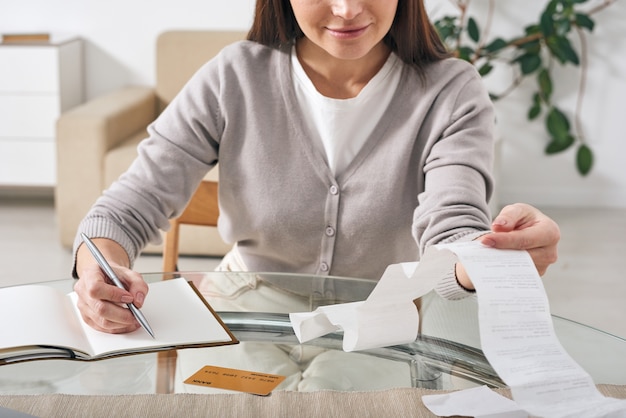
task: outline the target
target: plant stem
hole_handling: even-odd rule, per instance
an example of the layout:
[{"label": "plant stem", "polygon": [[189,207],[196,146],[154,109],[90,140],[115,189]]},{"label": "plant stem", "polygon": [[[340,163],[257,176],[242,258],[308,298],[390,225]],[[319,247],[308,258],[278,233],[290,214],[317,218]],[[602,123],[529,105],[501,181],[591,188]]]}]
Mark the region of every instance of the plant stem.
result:
[{"label": "plant stem", "polygon": [[602,3],[591,9],[585,14],[590,15],[591,15],[600,11],[609,6],[617,1],[618,0],[604,0]]},{"label": "plant stem", "polygon": [[507,96],[517,89],[518,86],[522,83],[523,79],[522,75],[516,74],[518,75],[515,75],[513,80],[510,86],[501,93],[497,95],[496,96],[498,100],[499,100]]},{"label": "plant stem", "polygon": [[587,59],[587,48],[586,39],[582,30],[577,27],[576,31],[579,36],[581,44],[581,59],[580,63],[581,73],[578,92],[577,102],[574,119],[577,133],[580,142],[585,143],[585,138],[581,118],[583,101],[586,89],[587,71],[588,60]]},{"label": "plant stem", "polygon": [[[461,28],[465,27],[466,23],[466,17],[470,0],[457,0],[456,3],[460,11],[459,24]],[[463,31],[459,31],[456,41],[456,50],[460,49],[462,43],[462,39],[461,39]]]},{"label": "plant stem", "polygon": [[495,0],[489,0],[488,11],[486,21],[483,28],[483,31],[480,37],[479,42],[475,51],[474,56],[472,60],[472,64],[476,62],[480,58],[481,52],[485,45],[485,41],[488,37],[491,29],[493,18],[495,10]]},{"label": "plant stem", "polygon": [[489,0],[488,12],[486,21],[484,27],[484,29],[480,39],[479,50],[483,47],[491,29],[492,24],[495,10],[495,0]]}]

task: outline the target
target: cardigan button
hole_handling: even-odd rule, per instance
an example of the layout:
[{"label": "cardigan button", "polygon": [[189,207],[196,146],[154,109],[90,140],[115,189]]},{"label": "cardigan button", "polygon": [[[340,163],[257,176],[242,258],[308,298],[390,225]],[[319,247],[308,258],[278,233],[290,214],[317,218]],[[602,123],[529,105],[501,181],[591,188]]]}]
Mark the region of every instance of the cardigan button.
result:
[{"label": "cardigan button", "polygon": [[339,191],[337,186],[333,185],[332,185],[329,190],[332,195],[337,195]]},{"label": "cardigan button", "polygon": [[320,266],[320,270],[324,272],[327,272],[329,269],[329,267],[327,263],[323,262],[322,262]]}]

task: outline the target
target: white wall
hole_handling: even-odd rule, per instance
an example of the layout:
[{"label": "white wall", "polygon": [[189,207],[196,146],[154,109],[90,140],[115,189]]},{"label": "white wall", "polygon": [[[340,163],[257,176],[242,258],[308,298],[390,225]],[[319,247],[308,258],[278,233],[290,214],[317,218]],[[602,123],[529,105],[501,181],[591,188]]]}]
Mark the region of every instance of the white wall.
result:
[{"label": "white wall", "polygon": [[95,0],[0,0],[0,32],[18,32],[39,31],[76,34],[85,40],[86,96],[92,98],[121,86],[133,84],[153,85],[155,79],[154,68],[155,39],[160,32],[169,29],[247,29],[252,21],[254,0],[109,0],[105,1]]},{"label": "white wall", "polygon": [[[626,3],[620,0],[593,16],[597,27],[587,39],[589,67],[582,116],[583,131],[587,142],[595,152],[595,165],[592,172],[586,177],[581,177],[574,168],[574,149],[555,156],[545,156],[543,150],[548,140],[542,121],[528,122],[525,116],[534,90],[533,81],[528,80],[512,95],[496,103],[498,127],[503,140],[499,197],[502,202],[524,201],[542,206],[601,206],[626,207],[626,138],[623,127],[626,116],[622,105],[626,92],[626,43],[622,42],[626,33]],[[496,13],[493,35],[522,35],[519,31],[511,29],[508,24],[518,27],[536,21],[548,0],[527,0],[513,5],[513,0],[506,2],[496,0]],[[563,68],[555,65],[555,90],[554,96],[557,105],[573,119],[580,73],[577,67],[570,66]],[[436,17],[450,11],[450,3],[439,0],[427,0]],[[484,11],[489,3],[485,0],[473,0],[471,11]],[[486,79],[494,92],[503,90],[495,88],[499,83]],[[601,0],[590,0],[589,5],[598,5]]]},{"label": "white wall", "polygon": [[[499,181],[499,195],[502,203],[523,201],[542,206],[599,206],[626,207],[626,139],[622,128],[626,114],[620,107],[626,94],[626,43],[622,41],[626,33],[626,3],[619,1],[596,16],[597,28],[588,39],[590,67],[582,122],[588,142],[596,154],[595,166],[591,174],[584,178],[580,177],[574,167],[572,152],[547,158],[542,152],[546,142],[543,126],[540,122],[528,123],[525,118],[528,97],[531,93],[530,85],[525,85],[512,96],[497,103],[499,129],[503,138],[501,175]],[[174,2],[161,0],[110,0],[105,2],[93,0],[0,0],[0,32],[45,31],[77,34],[85,40],[86,98],[92,98],[121,86],[133,84],[153,85],[154,81],[154,42],[159,32],[169,29],[247,29],[252,19],[254,0],[179,0]],[[506,4],[512,6],[505,10],[502,2],[498,2],[497,31],[508,35],[507,22],[529,22],[540,13],[547,0],[526,0],[520,3],[509,0]],[[558,104],[571,115],[574,109],[578,71],[564,68],[558,72]],[[444,13],[450,4],[441,0],[426,0],[434,15]],[[473,7],[484,10],[487,0],[474,0]]]}]

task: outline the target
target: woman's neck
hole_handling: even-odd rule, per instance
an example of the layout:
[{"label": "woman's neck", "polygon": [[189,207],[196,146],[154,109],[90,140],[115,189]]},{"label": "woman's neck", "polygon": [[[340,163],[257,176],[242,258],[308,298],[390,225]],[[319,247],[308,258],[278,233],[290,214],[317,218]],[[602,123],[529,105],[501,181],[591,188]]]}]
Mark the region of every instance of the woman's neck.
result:
[{"label": "woman's neck", "polygon": [[306,38],[300,38],[296,44],[297,56],[304,70],[319,93],[329,98],[344,99],[356,97],[369,81],[375,76],[385,63],[390,53],[389,48],[382,42],[373,48],[365,57],[355,60],[346,60],[335,58]]}]

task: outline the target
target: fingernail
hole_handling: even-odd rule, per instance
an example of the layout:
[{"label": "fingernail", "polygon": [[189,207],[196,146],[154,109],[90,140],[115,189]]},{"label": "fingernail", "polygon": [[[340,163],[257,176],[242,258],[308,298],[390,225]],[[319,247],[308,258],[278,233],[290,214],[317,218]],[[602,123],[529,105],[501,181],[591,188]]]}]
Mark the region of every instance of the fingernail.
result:
[{"label": "fingernail", "polygon": [[139,292],[136,296],[136,302],[141,305],[143,304],[145,297],[145,295],[143,293]]},{"label": "fingernail", "polygon": [[498,218],[497,218],[493,220],[492,225],[505,226],[507,223],[506,219]]},{"label": "fingernail", "polygon": [[485,238],[481,240],[481,242],[482,244],[488,247],[494,247],[496,243],[495,242],[493,239],[487,238]]}]

